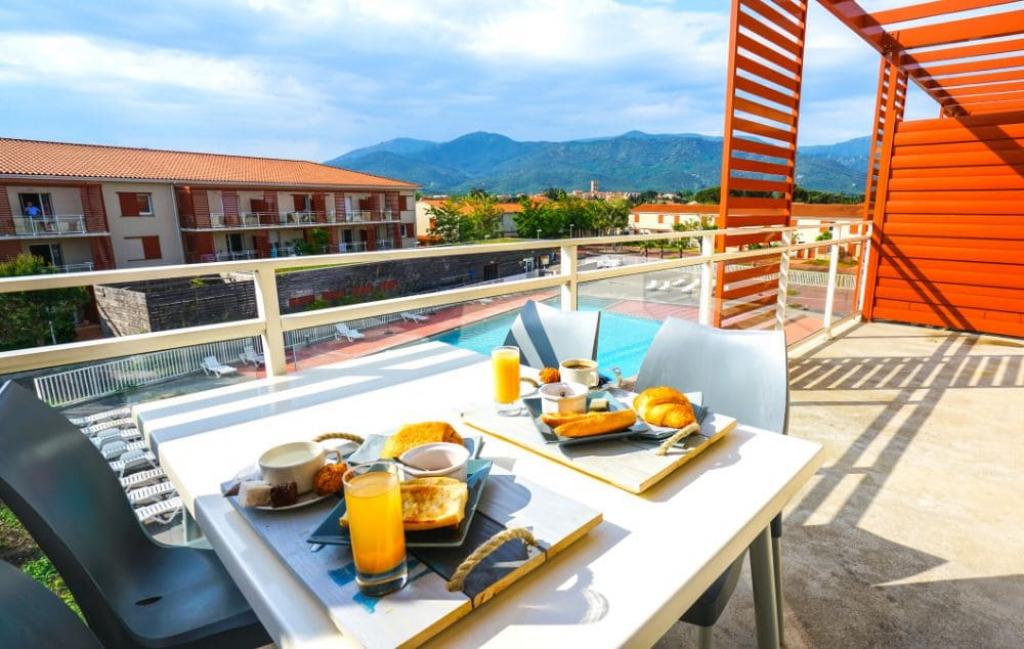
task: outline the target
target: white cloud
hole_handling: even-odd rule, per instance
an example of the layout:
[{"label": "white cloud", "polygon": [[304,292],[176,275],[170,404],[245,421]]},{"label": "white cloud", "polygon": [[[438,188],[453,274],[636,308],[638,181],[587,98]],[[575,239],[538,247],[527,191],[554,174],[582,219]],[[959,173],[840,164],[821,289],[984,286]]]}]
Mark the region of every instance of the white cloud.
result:
[{"label": "white cloud", "polygon": [[496,0],[394,0],[385,3],[374,0],[244,0],[251,10],[274,13],[282,29],[335,38],[343,32],[345,41],[375,51],[396,47],[409,48],[413,43],[461,53],[486,63],[497,63],[510,68],[529,63],[600,65],[643,60],[646,65],[659,68],[688,62],[691,74],[701,74],[703,65],[716,69],[723,65],[728,17],[720,13],[671,10],[667,7],[629,5],[609,0],[529,0],[514,3]]},{"label": "white cloud", "polygon": [[0,78],[7,82],[40,83],[83,91],[107,92],[112,90],[123,94],[138,94],[147,87],[171,87],[219,97],[246,100],[285,98],[298,95],[308,96],[313,91],[291,76],[273,77],[256,63],[242,59],[222,58],[181,50],[144,47],[118,41],[104,40],[73,34],[36,34],[24,32],[0,32]]}]

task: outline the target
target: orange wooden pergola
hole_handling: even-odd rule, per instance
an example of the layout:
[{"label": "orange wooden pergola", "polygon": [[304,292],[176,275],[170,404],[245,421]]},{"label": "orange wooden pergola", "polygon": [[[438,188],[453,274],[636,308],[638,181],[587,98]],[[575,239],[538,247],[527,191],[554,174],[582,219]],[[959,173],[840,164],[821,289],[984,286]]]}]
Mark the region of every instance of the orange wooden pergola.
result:
[{"label": "orange wooden pergola", "polygon": [[[873,222],[872,252],[868,264],[863,317],[1024,337],[1024,56],[1024,3],[1011,0],[933,0],[869,13],[854,0],[819,0],[820,4],[881,54],[864,205],[864,218]],[[719,227],[790,224],[808,0],[732,0]],[[750,268],[731,270],[719,265],[716,289],[716,324],[728,326],[754,326],[775,316],[766,307],[778,300],[775,282],[768,277],[779,271],[778,255],[769,255]],[[939,105],[937,119],[903,120],[908,81],[915,83]],[[719,247],[766,243],[764,236],[720,237]]]}]

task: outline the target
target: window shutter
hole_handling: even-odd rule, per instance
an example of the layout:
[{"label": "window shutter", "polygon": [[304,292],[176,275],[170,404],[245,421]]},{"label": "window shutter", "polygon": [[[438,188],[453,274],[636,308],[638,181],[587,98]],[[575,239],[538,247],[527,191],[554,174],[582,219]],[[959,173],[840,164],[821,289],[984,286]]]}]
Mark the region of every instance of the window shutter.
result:
[{"label": "window shutter", "polygon": [[159,236],[142,236],[142,242],[144,254],[144,258],[147,260],[156,259],[162,259]]},{"label": "window shutter", "polygon": [[138,201],[136,193],[126,193],[118,192],[118,195],[120,206],[122,216],[139,216]]}]

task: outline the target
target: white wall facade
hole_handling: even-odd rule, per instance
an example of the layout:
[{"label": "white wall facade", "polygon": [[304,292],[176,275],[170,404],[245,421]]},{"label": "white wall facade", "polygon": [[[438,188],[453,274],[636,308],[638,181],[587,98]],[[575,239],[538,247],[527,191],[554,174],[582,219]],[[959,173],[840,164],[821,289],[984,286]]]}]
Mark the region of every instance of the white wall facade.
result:
[{"label": "white wall facade", "polygon": [[[102,189],[116,266],[122,268],[176,264],[184,263],[181,240],[174,200],[173,186],[169,184],[143,183],[102,183]],[[120,192],[151,194],[152,216],[122,216],[119,196]],[[159,236],[161,259],[141,259],[139,240],[133,237]]]}]

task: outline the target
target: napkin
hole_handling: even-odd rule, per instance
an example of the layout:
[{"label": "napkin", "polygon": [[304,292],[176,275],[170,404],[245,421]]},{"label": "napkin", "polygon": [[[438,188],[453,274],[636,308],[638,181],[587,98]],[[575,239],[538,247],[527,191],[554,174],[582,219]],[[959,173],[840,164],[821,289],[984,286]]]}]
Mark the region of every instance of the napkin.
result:
[{"label": "napkin", "polygon": [[231,479],[220,484],[221,494],[226,497],[237,496],[241,482],[249,480],[260,480],[261,474],[258,465],[250,465],[241,470]]}]

